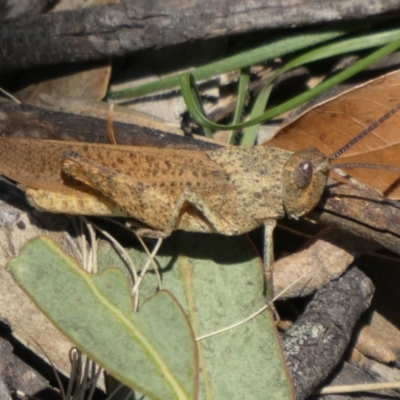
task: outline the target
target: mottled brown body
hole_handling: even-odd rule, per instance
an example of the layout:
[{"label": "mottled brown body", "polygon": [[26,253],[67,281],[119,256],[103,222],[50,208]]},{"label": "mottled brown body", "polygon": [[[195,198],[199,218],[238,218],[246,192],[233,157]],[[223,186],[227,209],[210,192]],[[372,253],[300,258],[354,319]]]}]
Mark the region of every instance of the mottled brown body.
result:
[{"label": "mottled brown body", "polygon": [[[166,236],[176,229],[199,232],[216,232],[228,235],[234,235],[243,233],[281,218],[286,212],[295,217],[301,216],[315,207],[324,189],[330,164],[325,156],[315,149],[294,153],[275,148],[261,147],[222,147],[216,150],[204,151],[137,147],[0,137],[0,173],[26,187],[28,198],[37,208],[55,212],[97,215],[119,215],[130,216],[140,221],[153,231]],[[299,185],[296,181],[300,168],[300,173],[310,173],[309,179]]]}]

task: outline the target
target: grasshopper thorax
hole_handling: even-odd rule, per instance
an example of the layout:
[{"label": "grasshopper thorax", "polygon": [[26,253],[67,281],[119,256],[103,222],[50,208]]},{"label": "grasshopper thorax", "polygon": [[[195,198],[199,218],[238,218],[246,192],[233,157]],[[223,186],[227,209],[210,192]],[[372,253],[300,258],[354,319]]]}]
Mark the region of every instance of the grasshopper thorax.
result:
[{"label": "grasshopper thorax", "polygon": [[311,148],[294,153],[287,161],[284,166],[282,176],[282,198],[285,211],[290,217],[297,218],[309,212],[316,206],[320,199],[324,190],[327,181],[330,168],[330,164],[328,158],[316,148]]}]

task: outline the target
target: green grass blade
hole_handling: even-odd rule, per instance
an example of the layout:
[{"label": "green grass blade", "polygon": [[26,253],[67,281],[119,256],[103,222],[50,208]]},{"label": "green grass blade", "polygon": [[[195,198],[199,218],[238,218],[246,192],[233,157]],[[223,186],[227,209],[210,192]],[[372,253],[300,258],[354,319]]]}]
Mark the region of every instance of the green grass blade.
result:
[{"label": "green grass blade", "polygon": [[264,118],[268,120],[280,115],[306,102],[311,100],[325,91],[339,84],[365,69],[381,59],[392,53],[400,48],[400,39],[379,49],[333,77],[321,83],[314,88],[264,113],[258,120]]},{"label": "green grass blade", "polygon": [[400,39],[383,47],[362,59],[350,67],[312,89],[264,113],[257,117],[242,123],[234,125],[223,125],[214,123],[206,118],[196,106],[190,98],[191,86],[195,84],[193,78],[188,75],[184,75],[181,79],[182,94],[188,108],[196,122],[210,129],[229,130],[240,129],[264,122],[296,107],[314,98],[323,92],[348,79],[399,48],[400,48]]},{"label": "green grass blade", "polygon": [[383,46],[399,39],[400,35],[400,29],[396,29],[390,31],[378,33],[340,41],[318,48],[296,58],[285,65],[279,72],[279,75],[296,67],[311,62],[320,60],[337,55],[366,49],[374,47]]},{"label": "green grass blade", "polygon": [[[245,103],[247,95],[247,91],[250,80],[250,72],[249,68],[243,68],[241,72],[238,85],[238,92],[236,105],[234,115],[232,121],[232,125],[239,123],[241,120],[244,110]],[[229,144],[234,144],[236,135],[236,131],[232,131],[229,136],[228,141]]]},{"label": "green grass blade", "polygon": [[[265,110],[269,95],[264,98],[266,94],[264,91],[270,92],[272,90],[271,83],[278,76],[294,68],[305,64],[311,62],[320,60],[347,52],[363,50],[372,46],[380,46],[392,42],[400,37],[400,29],[390,31],[369,35],[367,41],[364,36],[341,41],[324,46],[306,53],[292,60],[283,67],[275,74],[273,78],[269,79],[264,88],[260,93],[254,105],[249,119],[251,120],[263,114]],[[241,145],[254,145],[257,135],[258,129],[258,125],[254,125],[244,129]]]},{"label": "green grass blade", "polygon": [[[273,86],[270,81],[270,84],[266,84],[257,97],[250,114],[250,120],[257,117],[257,116],[262,115],[265,109],[270,95],[273,88]],[[246,145],[250,146],[254,145],[258,134],[259,124],[256,124],[251,126],[244,129],[243,132],[243,137],[240,145]]]},{"label": "green grass blade", "polygon": [[[353,25],[354,27],[341,27],[323,32],[313,31],[303,34],[282,39],[268,44],[206,65],[195,69],[192,72],[196,80],[204,80],[220,74],[234,70],[243,68],[278,57],[327,41],[348,33],[362,26]],[[169,90],[179,88],[181,73],[176,75],[135,87],[117,91],[109,92],[107,98],[116,101],[120,100],[126,101],[160,91]]]}]

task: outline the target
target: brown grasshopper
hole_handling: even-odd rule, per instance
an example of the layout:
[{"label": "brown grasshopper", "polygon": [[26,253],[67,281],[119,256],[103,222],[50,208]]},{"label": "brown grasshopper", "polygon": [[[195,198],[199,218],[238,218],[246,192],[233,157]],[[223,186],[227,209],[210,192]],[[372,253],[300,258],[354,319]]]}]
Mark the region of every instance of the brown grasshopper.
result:
[{"label": "brown grasshopper", "polygon": [[[88,215],[130,216],[145,225],[140,231],[143,236],[154,237],[167,237],[175,230],[233,235],[242,234],[260,226],[265,226],[264,251],[264,269],[268,299],[272,300],[272,267],[273,263],[272,234],[277,220],[285,215],[295,218],[305,215],[317,205],[324,190],[330,169],[330,160],[317,149],[311,148],[294,153],[271,147],[222,147],[218,149],[205,151],[81,143],[22,138],[0,137],[0,174],[18,182],[25,187],[28,200],[38,209],[52,212]],[[365,136],[397,110],[391,110],[362,133],[360,137]],[[348,149],[347,144],[330,159],[335,158]]]}]

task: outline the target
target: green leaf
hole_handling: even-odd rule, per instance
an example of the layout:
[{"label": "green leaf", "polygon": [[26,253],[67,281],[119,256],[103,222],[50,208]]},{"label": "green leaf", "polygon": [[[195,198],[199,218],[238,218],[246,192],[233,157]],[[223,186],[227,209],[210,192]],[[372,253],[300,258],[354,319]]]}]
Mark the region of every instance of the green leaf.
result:
[{"label": "green leaf", "polygon": [[29,241],[23,248],[18,256],[8,264],[17,282],[27,293],[38,306],[77,346],[111,374],[125,384],[146,394],[152,399],[195,399],[197,395],[197,347],[194,341],[192,330],[182,309],[172,295],[165,291],[161,291],[148,299],[137,315],[132,312],[132,307],[129,281],[120,270],[113,268],[96,275],[85,272],[74,259],[65,255],[57,243],[44,236]]},{"label": "green leaf", "polygon": [[[246,236],[230,237],[213,234],[194,234],[186,232],[177,232],[164,242],[157,256],[157,263],[162,274],[163,287],[172,292],[187,313],[197,337],[231,325],[244,319],[264,306],[262,263],[255,249]],[[275,324],[271,314],[268,310],[240,326],[198,342],[200,359],[200,382],[199,399],[253,399],[286,400],[293,399],[291,382],[288,376]],[[100,267],[112,264],[123,268],[123,263],[118,258],[110,245],[103,244],[99,253]],[[150,298],[154,293],[157,282],[154,272],[150,271],[144,278],[140,290],[140,299]],[[144,265],[148,256],[140,250],[130,249],[129,253],[137,265]]]}]

